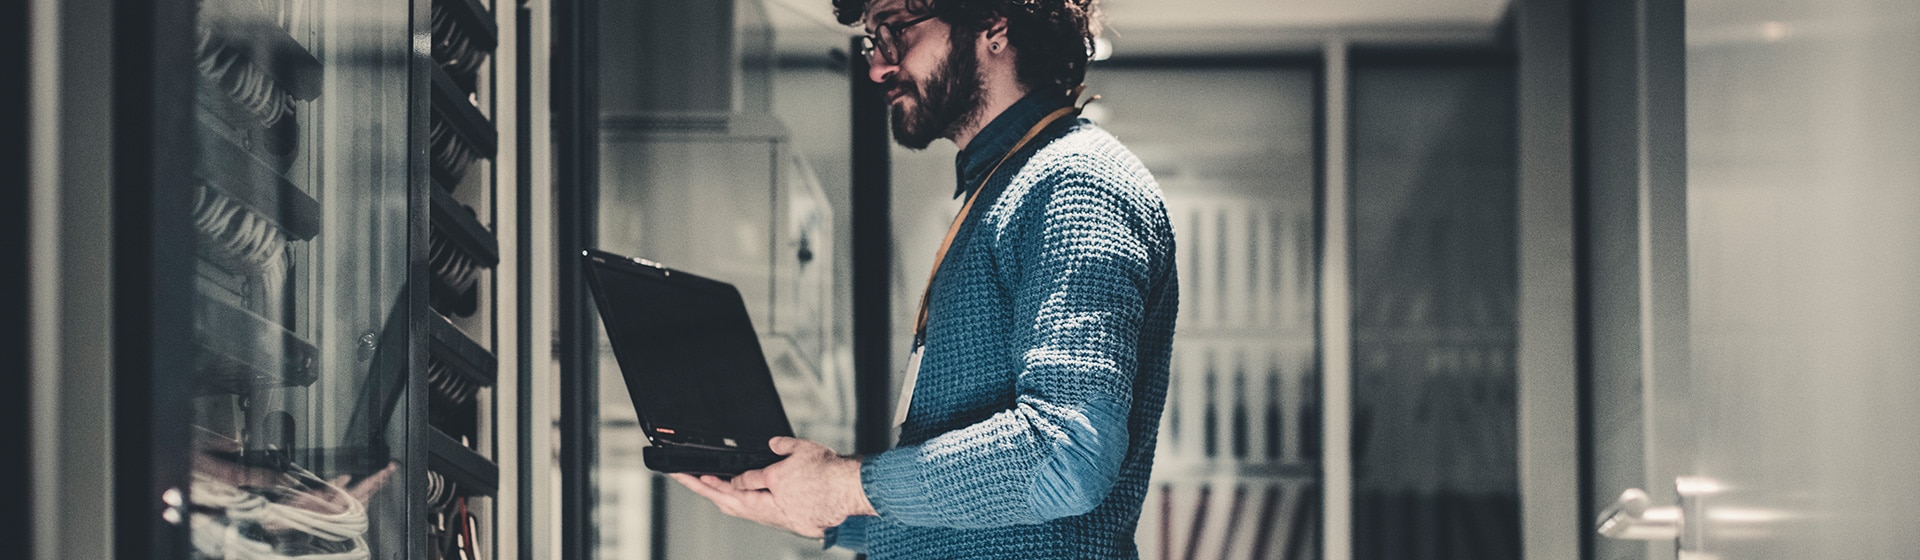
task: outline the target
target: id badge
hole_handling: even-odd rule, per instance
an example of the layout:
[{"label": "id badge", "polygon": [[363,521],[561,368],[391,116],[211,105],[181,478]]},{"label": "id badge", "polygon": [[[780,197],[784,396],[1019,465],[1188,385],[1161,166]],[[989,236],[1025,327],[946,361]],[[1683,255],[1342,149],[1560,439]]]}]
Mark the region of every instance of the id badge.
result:
[{"label": "id badge", "polygon": [[910,408],[914,390],[920,370],[924,347],[920,345],[915,345],[907,364],[904,372],[893,426],[897,428],[903,426]]}]

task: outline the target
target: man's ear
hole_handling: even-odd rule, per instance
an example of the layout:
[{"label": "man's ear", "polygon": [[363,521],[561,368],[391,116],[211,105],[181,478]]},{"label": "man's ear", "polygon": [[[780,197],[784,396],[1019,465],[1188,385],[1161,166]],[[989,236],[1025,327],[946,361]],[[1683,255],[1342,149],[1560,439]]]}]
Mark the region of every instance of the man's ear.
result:
[{"label": "man's ear", "polygon": [[997,40],[1007,42],[1006,34],[1007,30],[1007,19],[1003,16],[996,16],[988,20],[985,30],[985,37],[990,42]]}]

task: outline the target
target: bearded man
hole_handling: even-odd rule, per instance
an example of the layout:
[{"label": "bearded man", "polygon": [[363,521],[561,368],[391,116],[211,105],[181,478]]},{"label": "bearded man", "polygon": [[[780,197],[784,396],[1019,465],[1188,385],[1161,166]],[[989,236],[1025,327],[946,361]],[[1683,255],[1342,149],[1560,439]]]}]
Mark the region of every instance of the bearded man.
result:
[{"label": "bearded man", "polygon": [[1158,185],[1137,158],[1105,131],[1078,116],[1076,101],[1098,30],[1093,0],[834,0],[841,22],[866,25],[871,79],[886,86],[895,140],[917,150],[942,137],[958,145],[956,197],[966,199],[938,251],[915,329],[915,349],[903,385],[899,443],[887,452],[848,458],[812,441],[775,437],[769,446],[786,460],[733,478],[673,476],[730,514],[869,554],[874,558],[1138,558],[1133,538],[1147,487],[1166,390],[1177,298],[1173,234]]}]

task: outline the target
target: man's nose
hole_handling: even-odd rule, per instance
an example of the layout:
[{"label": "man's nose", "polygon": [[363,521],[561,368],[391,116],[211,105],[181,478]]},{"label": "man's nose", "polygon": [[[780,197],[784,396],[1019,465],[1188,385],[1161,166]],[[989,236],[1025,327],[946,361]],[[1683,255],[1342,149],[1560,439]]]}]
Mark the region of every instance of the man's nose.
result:
[{"label": "man's nose", "polygon": [[880,57],[869,57],[869,79],[876,83],[886,83],[899,69],[898,65],[890,64],[878,58]]}]

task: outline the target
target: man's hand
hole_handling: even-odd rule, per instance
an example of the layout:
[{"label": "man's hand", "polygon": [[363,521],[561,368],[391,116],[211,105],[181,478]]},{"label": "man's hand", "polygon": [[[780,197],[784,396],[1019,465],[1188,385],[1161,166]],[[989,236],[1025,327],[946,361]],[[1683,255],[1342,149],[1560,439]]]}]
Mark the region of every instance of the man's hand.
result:
[{"label": "man's hand", "polygon": [[674,475],[675,479],[715,503],[725,513],[789,531],[811,538],[821,538],[825,528],[838,526],[850,515],[877,515],[866,497],[860,479],[860,460],[838,456],[833,450],[812,441],[785,437],[776,437],[769,441],[771,451],[788,457],[763,469],[745,472],[734,478],[730,484],[710,476],[697,478],[682,474]]},{"label": "man's hand", "polygon": [[796,522],[776,504],[771,493],[765,490],[744,491],[736,489],[728,482],[711,475],[696,477],[682,473],[675,473],[670,476],[692,491],[710,500],[725,514],[759,523],[766,526],[785,530],[806,538],[823,538],[825,527]]}]

